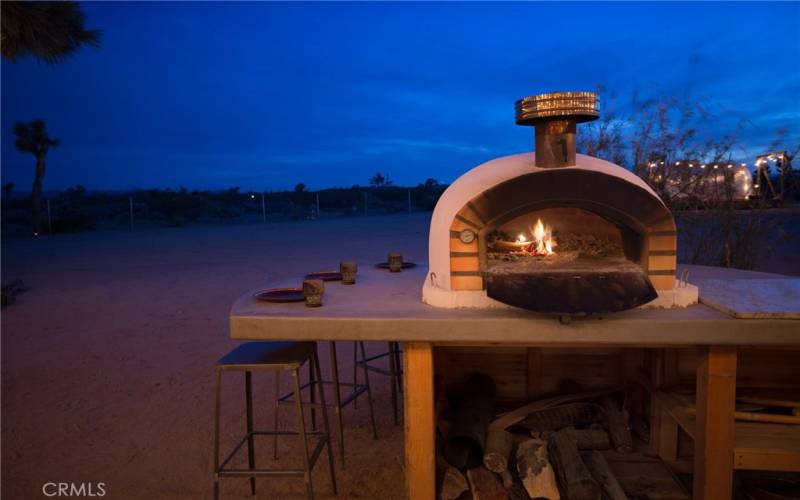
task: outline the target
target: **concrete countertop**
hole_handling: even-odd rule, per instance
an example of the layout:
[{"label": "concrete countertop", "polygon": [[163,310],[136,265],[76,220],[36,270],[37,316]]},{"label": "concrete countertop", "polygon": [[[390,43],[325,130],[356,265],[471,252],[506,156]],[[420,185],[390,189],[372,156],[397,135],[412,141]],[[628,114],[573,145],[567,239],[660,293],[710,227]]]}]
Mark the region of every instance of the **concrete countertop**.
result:
[{"label": "concrete countertop", "polygon": [[[303,302],[283,304],[259,302],[253,298],[254,290],[245,293],[233,305],[230,316],[230,336],[238,340],[318,340],[423,341],[438,343],[486,343],[542,345],[609,345],[632,346],[729,345],[800,346],[800,321],[787,319],[736,319],[702,304],[679,309],[637,309],[598,317],[576,318],[564,325],[554,316],[542,315],[519,309],[441,309],[421,303],[421,289],[428,267],[421,266],[395,274],[361,262],[357,285],[343,285],[339,282],[327,282],[321,308],[306,308]],[[702,282],[708,279],[780,279],[786,276],[727,269],[681,266],[690,270],[689,281],[700,286],[702,299]],[[264,287],[301,286],[300,278],[295,282],[271,283]]]}]

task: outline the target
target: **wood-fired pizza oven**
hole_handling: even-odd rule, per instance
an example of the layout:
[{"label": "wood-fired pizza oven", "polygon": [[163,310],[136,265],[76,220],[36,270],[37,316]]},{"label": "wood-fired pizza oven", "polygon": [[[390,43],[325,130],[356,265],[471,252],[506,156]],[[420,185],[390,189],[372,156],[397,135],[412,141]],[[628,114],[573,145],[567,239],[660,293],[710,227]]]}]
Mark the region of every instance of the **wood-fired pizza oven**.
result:
[{"label": "wood-fired pizza oven", "polygon": [[522,99],[516,103],[516,123],[535,126],[536,152],[499,158],[479,166],[458,178],[443,194],[434,211],[429,236],[430,269],[423,290],[423,301],[439,307],[496,307],[504,304],[546,313],[581,314],[614,312],[647,304],[666,307],[689,305],[697,300],[697,287],[676,282],[676,226],[670,210],[646,183],[627,169],[597,158],[575,154],[576,124],[599,117],[599,98],[592,92],[558,92]]}]

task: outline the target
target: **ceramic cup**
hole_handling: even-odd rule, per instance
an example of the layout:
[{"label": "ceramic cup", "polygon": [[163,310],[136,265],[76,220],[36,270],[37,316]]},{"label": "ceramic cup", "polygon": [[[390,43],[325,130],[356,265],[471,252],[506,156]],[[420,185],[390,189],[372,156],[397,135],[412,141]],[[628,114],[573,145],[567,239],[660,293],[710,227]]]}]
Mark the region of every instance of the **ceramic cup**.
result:
[{"label": "ceramic cup", "polygon": [[393,253],[389,253],[388,258],[389,270],[392,272],[400,272],[402,268],[403,261],[402,254],[395,252],[391,252]]},{"label": "ceramic cup", "polygon": [[340,263],[340,272],[342,276],[342,284],[355,284],[356,280],[357,268],[357,263],[350,261],[344,261]]},{"label": "ceramic cup", "polygon": [[324,292],[324,281],[317,279],[308,279],[303,281],[303,295],[304,295],[307,307],[318,307],[322,306],[322,296]]}]

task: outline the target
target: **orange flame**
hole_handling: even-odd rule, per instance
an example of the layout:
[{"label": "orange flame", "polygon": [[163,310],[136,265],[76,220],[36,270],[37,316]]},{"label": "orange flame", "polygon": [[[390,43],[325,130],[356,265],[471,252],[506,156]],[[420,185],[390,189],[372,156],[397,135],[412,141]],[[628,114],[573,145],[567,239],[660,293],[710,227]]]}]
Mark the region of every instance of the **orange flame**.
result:
[{"label": "orange flame", "polygon": [[531,245],[533,252],[538,255],[551,255],[555,253],[553,249],[557,244],[552,235],[552,230],[550,226],[543,223],[540,218],[537,221],[531,231],[534,237],[535,242]]}]

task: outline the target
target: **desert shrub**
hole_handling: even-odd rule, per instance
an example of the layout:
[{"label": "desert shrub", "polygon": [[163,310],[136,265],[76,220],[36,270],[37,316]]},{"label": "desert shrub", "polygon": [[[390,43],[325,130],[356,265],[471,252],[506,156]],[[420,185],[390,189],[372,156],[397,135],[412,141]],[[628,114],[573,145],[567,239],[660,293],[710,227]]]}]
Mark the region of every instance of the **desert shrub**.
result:
[{"label": "desert shrub", "polygon": [[77,185],[67,189],[51,201],[52,217],[52,231],[55,233],[70,233],[95,229],[96,225],[96,219],[90,209],[91,201],[87,195],[86,189],[81,185]]},{"label": "desert shrub", "polygon": [[[628,115],[617,113],[616,97],[612,95],[604,103],[608,109],[600,120],[583,126],[579,138],[579,150],[630,168],[652,188],[674,213],[679,233],[679,261],[688,263],[752,269],[789,238],[783,226],[785,219],[757,209],[763,200],[756,200],[745,191],[747,172],[741,172],[739,167],[728,169],[727,165],[739,165],[743,159],[735,159],[736,153],[743,150],[738,139],[745,123],[743,119],[731,120],[727,113],[716,109],[713,103],[684,101],[670,96],[640,99],[634,94]],[[771,150],[788,150],[790,160],[799,149],[789,144],[789,133],[779,131],[777,140],[770,145]],[[720,123],[729,124],[727,131],[720,133]]]}]

